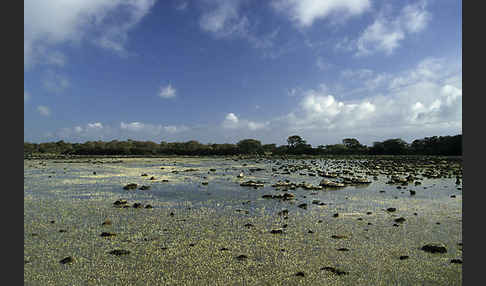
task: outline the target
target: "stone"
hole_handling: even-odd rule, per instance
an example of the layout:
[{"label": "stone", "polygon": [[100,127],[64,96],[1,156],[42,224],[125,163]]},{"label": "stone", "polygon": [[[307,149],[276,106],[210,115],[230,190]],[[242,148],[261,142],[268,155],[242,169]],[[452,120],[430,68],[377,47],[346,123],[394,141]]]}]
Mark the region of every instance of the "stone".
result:
[{"label": "stone", "polygon": [[305,273],[303,272],[298,272],[294,275],[296,276],[303,277],[305,276]]},{"label": "stone", "polygon": [[114,233],[107,232],[103,232],[99,235],[102,237],[112,237],[117,235]]},{"label": "stone", "polygon": [[409,258],[409,256],[405,255],[399,257],[400,260],[404,260]]},{"label": "stone", "polygon": [[433,243],[425,245],[420,249],[422,250],[431,253],[446,253],[447,251],[446,247],[442,244],[438,243]]},{"label": "stone", "polygon": [[74,258],[70,256],[67,257],[59,261],[61,264],[65,264],[72,263],[74,262]]},{"label": "stone", "polygon": [[398,223],[404,223],[402,222],[406,221],[406,219],[402,217],[395,219],[394,221]]},{"label": "stone", "polygon": [[127,190],[133,190],[137,189],[138,185],[135,183],[131,183],[126,185],[122,188],[124,189]]},{"label": "stone", "polygon": [[282,234],[283,232],[283,230],[281,229],[272,229],[270,232],[270,233],[275,234]]},{"label": "stone", "polygon": [[305,203],[301,203],[303,204],[299,204],[298,207],[303,209],[307,209],[307,204]]},{"label": "stone", "polygon": [[119,249],[115,249],[107,253],[118,256],[126,255],[130,254],[130,251],[129,250]]},{"label": "stone", "polygon": [[151,188],[151,187],[146,185],[142,185],[139,189],[140,190],[147,190]]},{"label": "stone", "polygon": [[456,264],[461,264],[464,262],[460,259],[453,259],[449,262],[451,263]]},{"label": "stone", "polygon": [[240,260],[240,261],[244,260],[248,258],[248,256],[242,254],[242,255],[237,256],[236,259]]},{"label": "stone", "polygon": [[329,271],[337,275],[345,275],[349,273],[345,271],[343,271],[341,270],[336,268],[327,266],[328,267],[324,267],[320,269],[322,270]]},{"label": "stone", "polygon": [[113,222],[109,219],[106,219],[102,224],[102,226],[109,225],[113,224],[111,223]]}]

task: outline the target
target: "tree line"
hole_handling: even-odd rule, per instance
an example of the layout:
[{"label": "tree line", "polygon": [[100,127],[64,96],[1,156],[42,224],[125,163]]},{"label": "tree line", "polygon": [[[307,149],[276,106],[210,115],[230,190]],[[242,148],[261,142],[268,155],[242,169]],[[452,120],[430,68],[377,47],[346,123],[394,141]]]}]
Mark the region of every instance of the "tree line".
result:
[{"label": "tree line", "polygon": [[125,141],[112,140],[108,142],[100,141],[89,141],[82,143],[70,143],[62,141],[41,143],[34,143],[24,142],[24,155],[43,154],[84,155],[198,155],[202,156],[209,155],[236,155],[245,154],[276,155],[391,155],[436,155],[457,156],[462,155],[462,134],[452,136],[434,136],[415,140],[410,144],[399,138],[385,140],[381,142],[373,142],[372,146],[362,145],[356,138],[344,138],[340,144],[320,145],[313,147],[309,144],[299,135],[288,136],[287,145],[263,144],[257,139],[245,139],[233,144],[226,143],[222,144],[203,144],[194,140],[183,142],[167,142],[163,141],[158,144],[151,141],[135,141],[129,139]]}]

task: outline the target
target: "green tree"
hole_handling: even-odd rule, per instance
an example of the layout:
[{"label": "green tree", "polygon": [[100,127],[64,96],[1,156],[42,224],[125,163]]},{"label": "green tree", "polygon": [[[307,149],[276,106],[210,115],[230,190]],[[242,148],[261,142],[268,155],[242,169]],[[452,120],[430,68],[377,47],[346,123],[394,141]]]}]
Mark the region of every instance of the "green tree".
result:
[{"label": "green tree", "polygon": [[238,142],[237,145],[241,153],[247,154],[254,153],[261,153],[263,150],[261,144],[261,142],[255,139],[245,139]]},{"label": "green tree", "polygon": [[288,137],[287,141],[289,148],[295,148],[301,145],[305,145],[306,143],[306,141],[304,139],[297,135],[293,135]]}]

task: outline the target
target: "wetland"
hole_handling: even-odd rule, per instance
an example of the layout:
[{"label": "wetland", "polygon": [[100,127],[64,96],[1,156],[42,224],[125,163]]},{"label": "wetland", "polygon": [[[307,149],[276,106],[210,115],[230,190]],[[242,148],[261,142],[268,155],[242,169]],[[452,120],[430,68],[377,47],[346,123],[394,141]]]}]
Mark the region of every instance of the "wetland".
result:
[{"label": "wetland", "polygon": [[462,160],[456,157],[391,156],[377,157],[370,156],[333,158],[323,157],[293,158],[228,156],[224,157],[155,157],[145,158],[107,157],[24,160],[24,285],[334,285],[462,285]]}]

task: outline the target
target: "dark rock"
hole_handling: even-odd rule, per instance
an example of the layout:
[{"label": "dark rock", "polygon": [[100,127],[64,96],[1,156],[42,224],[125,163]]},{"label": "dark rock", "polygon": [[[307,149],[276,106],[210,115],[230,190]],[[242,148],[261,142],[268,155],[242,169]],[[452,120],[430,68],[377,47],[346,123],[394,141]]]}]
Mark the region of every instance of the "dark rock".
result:
[{"label": "dark rock", "polygon": [[127,190],[133,190],[137,189],[138,185],[135,183],[131,183],[126,185],[122,188],[124,189]]},{"label": "dark rock", "polygon": [[270,233],[275,234],[283,234],[283,230],[281,229],[274,229],[270,231]]},{"label": "dark rock", "polygon": [[456,195],[451,195],[450,197],[452,198],[456,198]]},{"label": "dark rock", "polygon": [[219,250],[221,251],[228,251],[229,249],[224,247]]},{"label": "dark rock", "polygon": [[388,210],[386,211],[391,212],[395,212],[396,210],[396,208],[391,207],[386,209]]},{"label": "dark rock", "polygon": [[349,251],[349,249],[347,248],[340,248],[336,250],[340,251]]},{"label": "dark rock", "polygon": [[150,180],[155,180],[155,177],[153,175],[151,178],[150,176]]},{"label": "dark rock", "polygon": [[112,237],[117,235],[114,233],[107,232],[103,232],[99,235],[102,237]]},{"label": "dark rock", "polygon": [[112,223],[112,221],[108,219],[106,219],[102,224],[102,226],[109,225],[113,224]]},{"label": "dark rock", "polygon": [[148,190],[152,187],[151,186],[143,185],[138,189],[141,190]]},{"label": "dark rock", "polygon": [[142,174],[140,175],[142,176],[149,176],[145,173],[144,173]]},{"label": "dark rock", "polygon": [[345,271],[343,271],[341,270],[336,268],[327,266],[328,267],[324,267],[320,269],[322,270],[329,271],[337,275],[345,275],[349,273]]},{"label": "dark rock", "polygon": [[53,220],[51,220],[50,223],[54,224],[56,222]]},{"label": "dark rock", "polygon": [[281,211],[277,214],[280,215],[288,215],[288,211],[289,210],[285,209]]},{"label": "dark rock", "polygon": [[343,239],[348,237],[344,235],[343,235],[332,235],[331,238],[336,239]]},{"label": "dark rock", "polygon": [[340,214],[337,213],[333,214],[333,217],[338,217],[339,215]]},{"label": "dark rock", "polygon": [[68,231],[64,229],[60,229],[59,231],[60,233],[64,233]]},{"label": "dark rock", "polygon": [[305,276],[304,272],[297,272],[295,275],[295,276],[304,277]]},{"label": "dark rock", "polygon": [[190,243],[189,246],[192,247],[196,245],[194,243]]},{"label": "dark rock", "polygon": [[237,256],[236,259],[240,260],[240,261],[244,260],[248,258],[248,256],[242,254],[242,255]]},{"label": "dark rock", "polygon": [[307,204],[305,203],[301,203],[303,204],[298,205],[298,207],[303,209],[307,209]]},{"label": "dark rock", "polygon": [[461,264],[464,262],[460,259],[453,259],[449,262],[451,263],[456,264]]},{"label": "dark rock", "polygon": [[205,181],[200,184],[204,185],[208,185],[208,183],[209,182]]},{"label": "dark rock", "polygon": [[310,230],[308,230],[308,233],[314,233],[314,231]]},{"label": "dark rock", "polygon": [[144,206],[140,203],[134,203],[133,206],[133,208],[141,208]]},{"label": "dark rock", "polygon": [[117,206],[125,205],[127,204],[127,200],[124,200],[120,199],[116,201],[113,203],[113,204]]},{"label": "dark rock", "polygon": [[406,219],[402,217],[395,219],[394,221],[398,223],[404,223],[402,222],[406,221]]},{"label": "dark rock", "polygon": [[245,227],[249,228],[255,226],[253,224],[249,223],[248,223],[244,225]]},{"label": "dark rock", "polygon": [[109,254],[110,254],[118,256],[126,255],[130,254],[130,251],[128,250],[120,249],[116,249],[109,252]]},{"label": "dark rock", "polygon": [[416,195],[416,191],[412,190],[408,191],[411,193],[409,194],[413,196],[414,195]]},{"label": "dark rock", "polygon": [[443,244],[439,244],[433,243],[435,244],[430,244],[424,245],[421,249],[421,250],[432,253],[445,253],[447,252],[446,248]]},{"label": "dark rock", "polygon": [[59,261],[61,264],[65,264],[72,263],[74,262],[74,258],[70,256],[67,257]]},{"label": "dark rock", "polygon": [[369,211],[370,212],[365,213],[368,215],[371,215],[373,213]]},{"label": "dark rock", "polygon": [[400,260],[404,260],[409,258],[409,256],[405,255],[399,257]]},{"label": "dark rock", "polygon": [[154,207],[152,205],[148,204],[144,207],[147,209],[151,209]]}]

